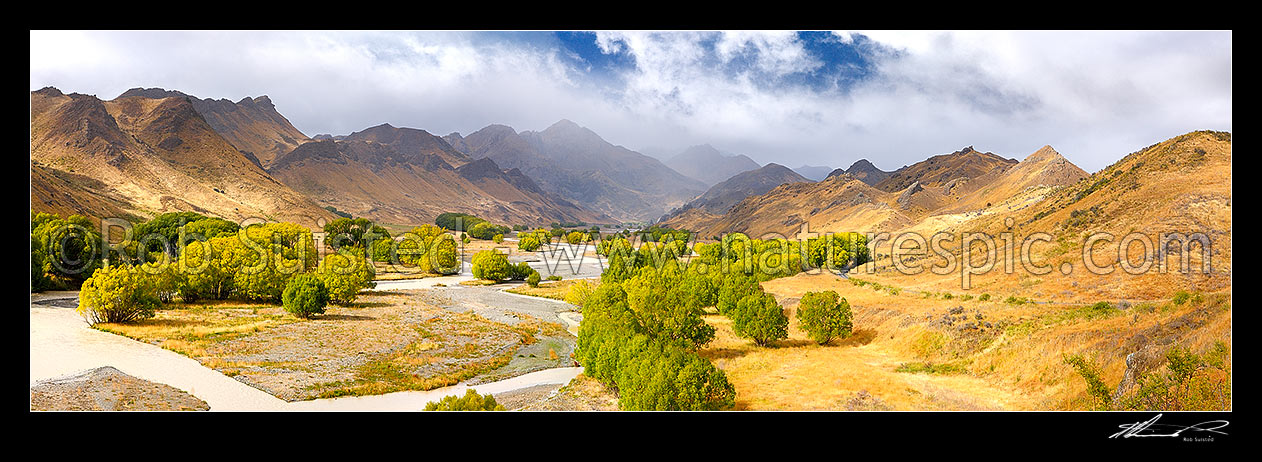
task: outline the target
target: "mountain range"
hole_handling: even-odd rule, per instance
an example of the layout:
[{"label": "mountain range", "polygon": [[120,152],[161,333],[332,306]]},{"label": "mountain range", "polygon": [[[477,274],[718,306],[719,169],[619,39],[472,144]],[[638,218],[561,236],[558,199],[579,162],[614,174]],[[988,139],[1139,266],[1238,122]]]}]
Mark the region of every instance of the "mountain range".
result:
[{"label": "mountain range", "polygon": [[[147,217],[171,210],[194,211],[236,220],[252,217],[305,222],[332,218],[332,214],[310,199],[279,182],[260,166],[260,159],[225,139],[201,114],[192,98],[180,95],[127,93],[107,102],[91,95],[65,94],[53,87],[31,92],[31,209],[65,214],[78,213],[97,217]],[[274,125],[278,122],[256,121],[258,126]],[[255,99],[245,104],[258,106]]]},{"label": "mountain range", "polygon": [[682,175],[656,159],[608,142],[592,131],[568,120],[562,120],[539,132],[531,131],[519,132],[505,125],[491,125],[465,136],[453,133],[443,137],[451,146],[475,159],[490,158],[501,167],[519,170],[537,182],[542,189],[619,221],[649,221],[701,194],[707,188],[702,182]]},{"label": "mountain range", "polygon": [[970,147],[948,154],[934,156],[893,172],[883,172],[865,160],[858,161],[848,169],[837,169],[821,182],[786,181],[759,194],[752,194],[718,214],[679,213],[662,220],[666,225],[698,231],[702,237],[737,231],[755,235],[770,232],[791,235],[807,222],[813,231],[892,231],[911,227],[932,216],[950,212],[971,212],[993,206],[1001,199],[1028,192],[1032,186],[1056,187],[1071,184],[1087,175],[1048,146],[1019,162],[992,154],[977,152]]},{"label": "mountain range", "polygon": [[386,223],[430,223],[441,213],[451,211],[469,213],[498,223],[542,225],[550,221],[569,221],[606,222],[611,219],[546,192],[518,169],[501,169],[491,158],[474,159],[454,149],[442,139],[422,130],[381,125],[350,134],[342,140],[326,139],[306,143],[277,159],[268,171],[283,183],[323,204],[331,205],[340,210]]}]

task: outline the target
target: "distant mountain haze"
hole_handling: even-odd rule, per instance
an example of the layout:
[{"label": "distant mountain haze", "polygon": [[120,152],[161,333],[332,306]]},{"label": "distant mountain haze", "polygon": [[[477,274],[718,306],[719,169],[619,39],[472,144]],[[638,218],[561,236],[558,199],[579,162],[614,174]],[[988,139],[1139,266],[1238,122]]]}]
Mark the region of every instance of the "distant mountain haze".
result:
[{"label": "distant mountain haze", "polygon": [[708,186],[712,186],[742,172],[758,169],[761,165],[744,155],[727,155],[707,144],[690,147],[665,162],[667,166],[684,175],[699,180]]},{"label": "distant mountain haze", "polygon": [[698,222],[708,221],[726,213],[734,205],[749,197],[763,194],[779,186],[789,183],[809,183],[813,181],[780,164],[770,163],[760,168],[740,173],[711,187],[705,194],[662,217],[659,222],[669,225],[688,222],[688,226],[696,226]]},{"label": "distant mountain haze", "polygon": [[813,181],[820,181],[826,178],[834,170],[830,167],[824,166],[815,166],[803,165],[793,169],[797,173],[802,176]]},{"label": "distant mountain haze", "polygon": [[529,131],[519,132],[505,125],[491,125],[468,135],[450,134],[444,139],[473,158],[489,157],[503,168],[515,168],[536,181],[543,189],[620,221],[649,221],[701,194],[707,188],[700,181],[686,177],[653,158],[620,146],[612,145],[590,130],[568,120],[561,120],[541,132]]}]

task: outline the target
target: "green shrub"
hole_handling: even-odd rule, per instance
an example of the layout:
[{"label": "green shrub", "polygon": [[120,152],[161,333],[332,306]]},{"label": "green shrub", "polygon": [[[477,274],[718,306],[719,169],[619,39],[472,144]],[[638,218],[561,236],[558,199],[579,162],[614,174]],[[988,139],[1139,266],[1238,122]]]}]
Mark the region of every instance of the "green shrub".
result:
[{"label": "green shrub", "polygon": [[573,245],[581,243],[588,239],[588,235],[582,232],[578,231],[574,231],[569,233],[565,235],[566,242]]},{"label": "green shrub", "polygon": [[1231,372],[1226,360],[1230,353],[1229,347],[1219,340],[1208,352],[1197,354],[1184,347],[1172,347],[1166,354],[1167,365],[1164,371],[1158,370],[1146,374],[1139,380],[1137,389],[1119,400],[1115,407],[1125,410],[1164,411],[1188,411],[1231,410]]},{"label": "green shrub", "polygon": [[329,303],[329,291],[318,276],[310,274],[300,274],[290,279],[283,292],[282,303],[286,311],[300,318],[308,319],[314,314],[321,314],[325,312],[324,308]]},{"label": "green shrub", "polygon": [[1018,297],[1014,295],[1010,295],[1009,297],[1004,300],[1004,303],[1015,305],[1019,305],[1023,304],[1032,303],[1032,301],[1025,297]]},{"label": "green shrub", "polygon": [[940,374],[960,374],[966,371],[964,365],[953,363],[910,362],[912,363],[901,363],[894,371],[904,373],[917,373]]},{"label": "green shrub", "polygon": [[733,329],[737,336],[754,340],[757,345],[766,346],[777,340],[788,338],[788,318],[784,314],[783,310],[773,296],[764,293],[749,295],[741,299],[730,316],[733,321]]},{"label": "green shrub", "polygon": [[1063,354],[1063,361],[1074,368],[1077,373],[1086,381],[1088,388],[1088,394],[1092,398],[1095,408],[1099,410],[1108,410],[1112,404],[1112,397],[1110,388],[1103,382],[1099,368],[1085,358],[1081,354],[1073,355]]},{"label": "green shrub", "polygon": [[472,260],[472,273],[476,278],[495,281],[503,281],[513,278],[515,272],[513,266],[509,264],[506,255],[490,250],[487,250],[476,253]]},{"label": "green shrub", "polygon": [[449,395],[435,402],[429,402],[424,409],[426,411],[504,411],[507,409],[502,405],[498,404],[493,396],[489,392],[486,396],[479,395],[474,389],[468,389],[466,393],[463,397],[458,397],[454,395]]},{"label": "green shrub", "polygon": [[154,317],[154,309],[160,305],[156,289],[150,277],[138,268],[122,265],[115,265],[108,268],[98,268],[80,287],[78,312],[90,324],[127,322]]},{"label": "green shrub", "polygon": [[801,299],[797,313],[800,326],[806,331],[811,339],[822,345],[827,343],[834,338],[846,338],[852,333],[852,314],[848,302],[834,291],[808,292]]},{"label": "green shrub", "polygon": [[1177,291],[1171,301],[1176,305],[1183,305],[1191,299],[1191,294],[1185,290]]},{"label": "green shrub", "polygon": [[538,287],[540,283],[540,277],[538,272],[536,271],[526,278],[526,283],[531,287]]},{"label": "green shrub", "polygon": [[983,293],[978,299],[980,301],[988,301],[991,299],[991,295],[987,293]]},{"label": "green shrub", "polygon": [[45,271],[45,266],[48,260],[47,251],[41,248],[35,235],[31,234],[31,292],[38,292],[47,290],[53,287],[52,281],[47,275]]},{"label": "green shrub", "polygon": [[546,279],[550,281],[560,281],[564,278],[563,277],[559,275],[554,274],[549,276]]},{"label": "green shrub", "polygon": [[528,278],[532,275],[536,275],[538,278],[538,271],[532,268],[528,263],[523,261],[511,266],[512,270],[510,279],[519,280],[524,280]]},{"label": "green shrub", "polygon": [[492,238],[493,242],[498,243],[496,244],[502,243],[504,239],[503,234],[495,234]]}]

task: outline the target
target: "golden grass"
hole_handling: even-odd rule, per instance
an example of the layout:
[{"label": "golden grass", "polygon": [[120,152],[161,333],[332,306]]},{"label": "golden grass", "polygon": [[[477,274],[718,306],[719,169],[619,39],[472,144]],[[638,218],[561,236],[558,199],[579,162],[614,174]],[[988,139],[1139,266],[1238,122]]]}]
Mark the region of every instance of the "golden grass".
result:
[{"label": "golden grass", "polygon": [[525,284],[518,287],[506,290],[508,292],[523,295],[533,296],[558,300],[564,300],[565,296],[576,280],[561,280],[563,281],[547,282],[542,283],[537,287],[531,287]]},{"label": "golden grass", "polygon": [[[789,338],[765,349],[734,335],[727,317],[708,315],[705,320],[716,328],[716,339],[699,353],[723,369],[737,390],[737,409],[800,410],[844,410],[848,399],[865,390],[895,410],[1034,410],[1081,409],[1086,385],[1062,359],[1062,354],[1086,353],[1102,366],[1104,381],[1115,386],[1125,371],[1125,356],[1139,347],[1147,336],[1170,337],[1176,344],[1202,350],[1221,340],[1230,345],[1230,292],[1203,295],[1200,301],[1180,305],[1164,302],[1094,314],[1081,304],[1006,304],[997,295],[990,301],[947,299],[904,289],[895,294],[825,273],[800,275],[763,282],[764,289],[778,297],[790,317]],[[798,299],[807,291],[835,290],[851,304],[855,328],[853,337],[821,346],[808,340],[793,316]],[[986,331],[951,329],[934,322],[953,307],[963,307],[969,316],[979,312],[995,327]]]},{"label": "golden grass", "polygon": [[516,343],[533,342],[532,329],[522,323],[517,326],[509,326],[491,321],[471,313],[459,313],[432,318],[414,328],[420,335],[418,339],[402,350],[377,357],[356,368],[354,379],[319,384],[309,387],[322,398],[381,394],[409,390],[427,390],[452,385],[510,363],[515,348],[502,348],[505,339],[516,339]]}]

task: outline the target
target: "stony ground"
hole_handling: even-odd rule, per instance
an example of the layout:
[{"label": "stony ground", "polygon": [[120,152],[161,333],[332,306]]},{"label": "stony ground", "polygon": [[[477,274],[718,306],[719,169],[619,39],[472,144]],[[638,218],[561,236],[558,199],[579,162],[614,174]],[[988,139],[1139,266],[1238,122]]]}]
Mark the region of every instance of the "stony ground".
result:
[{"label": "stony ground", "polygon": [[556,320],[554,311],[566,307],[557,303],[536,304],[536,300],[498,293],[497,289],[463,288],[472,296],[473,309],[458,309],[464,302],[432,303],[434,289],[364,292],[351,307],[328,307],[326,313],[307,320],[297,320],[276,306],[205,305],[159,310],[157,318],[132,324],[102,326],[108,330],[185,354],[216,370],[287,401],[354,395],[369,395],[408,390],[426,390],[462,382],[484,383],[558,366],[570,366],[575,339]]},{"label": "stony ground", "polygon": [[[607,390],[600,382],[581,374],[576,377],[570,383],[543,397],[518,408],[509,407],[506,403],[505,408],[528,411],[609,411],[618,410],[617,395]],[[497,400],[501,399],[497,395]]]},{"label": "stony ground", "polygon": [[89,370],[68,376],[36,382],[30,389],[30,410],[35,411],[162,411],[209,410],[206,402],[176,388],[130,376],[112,367],[107,366]]}]

